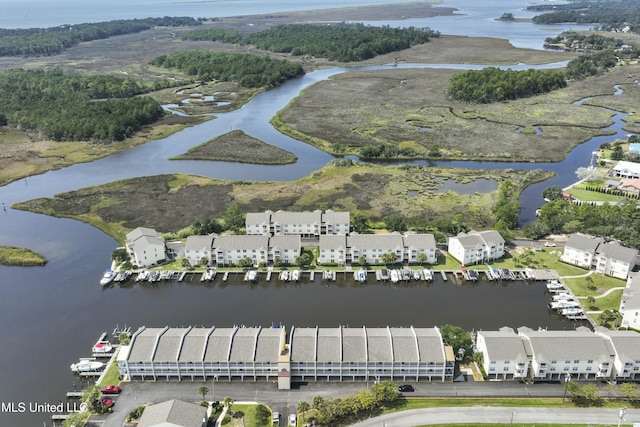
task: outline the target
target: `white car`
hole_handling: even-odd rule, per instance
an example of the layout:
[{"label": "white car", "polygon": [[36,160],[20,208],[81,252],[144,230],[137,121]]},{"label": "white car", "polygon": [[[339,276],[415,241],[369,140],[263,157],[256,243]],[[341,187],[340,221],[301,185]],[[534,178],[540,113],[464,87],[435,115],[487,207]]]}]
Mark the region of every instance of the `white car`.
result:
[{"label": "white car", "polygon": [[289,420],[288,422],[289,426],[296,426],[297,420],[296,414],[290,414],[289,416]]},{"label": "white car", "polygon": [[554,247],[557,245],[553,242],[545,242],[544,245],[546,247]]}]

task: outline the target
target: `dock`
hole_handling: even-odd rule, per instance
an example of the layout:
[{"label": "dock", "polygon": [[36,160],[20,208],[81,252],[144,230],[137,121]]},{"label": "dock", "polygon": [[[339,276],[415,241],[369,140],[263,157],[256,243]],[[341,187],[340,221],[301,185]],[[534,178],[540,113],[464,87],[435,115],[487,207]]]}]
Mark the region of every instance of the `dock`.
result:
[{"label": "dock", "polygon": [[315,277],[315,272],[316,271],[312,270],[310,272],[310,281],[313,282]]},{"label": "dock", "polygon": [[83,394],[83,392],[81,391],[69,391],[66,393],[66,397],[69,398],[81,398]]},{"label": "dock", "polygon": [[270,269],[267,273],[266,280],[269,281],[271,280],[272,271]]},{"label": "dock", "polygon": [[440,271],[440,272],[443,280],[445,281],[449,280],[447,278],[446,272],[443,270]]},{"label": "dock", "polygon": [[228,279],[229,271],[225,271],[223,277],[223,282],[226,282]]}]

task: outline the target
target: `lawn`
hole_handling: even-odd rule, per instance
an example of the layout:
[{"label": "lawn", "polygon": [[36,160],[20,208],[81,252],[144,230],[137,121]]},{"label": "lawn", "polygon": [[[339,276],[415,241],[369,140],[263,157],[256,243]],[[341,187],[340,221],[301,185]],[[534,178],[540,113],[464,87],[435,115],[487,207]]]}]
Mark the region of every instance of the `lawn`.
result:
[{"label": "lawn", "polygon": [[103,378],[99,385],[100,387],[104,387],[108,385],[120,385],[120,375],[117,363],[112,363],[109,367],[107,372]]},{"label": "lawn", "polygon": [[[563,280],[567,285],[576,295],[585,296],[592,296],[596,297],[601,294],[612,288],[621,287],[625,287],[625,281],[611,277],[599,275],[595,273],[587,277],[579,278],[567,278]],[[584,275],[586,271],[582,270]],[[588,289],[591,285],[592,289]]]},{"label": "lawn", "polygon": [[573,187],[566,191],[573,197],[581,201],[589,202],[593,201],[597,201],[615,203],[622,201],[627,200],[627,198],[609,194],[578,188]]},{"label": "lawn", "polygon": [[241,418],[231,418],[231,422],[225,425],[227,427],[271,427],[271,420],[265,424],[261,424],[256,421],[256,409],[258,405],[254,404],[237,404],[235,403],[231,405],[232,412],[236,413],[241,412],[245,415]]}]

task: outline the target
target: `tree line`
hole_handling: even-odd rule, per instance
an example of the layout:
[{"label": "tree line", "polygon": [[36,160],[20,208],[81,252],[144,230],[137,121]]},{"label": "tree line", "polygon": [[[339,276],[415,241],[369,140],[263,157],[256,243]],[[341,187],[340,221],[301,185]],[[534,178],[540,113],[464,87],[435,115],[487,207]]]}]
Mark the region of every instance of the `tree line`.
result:
[{"label": "tree line", "polygon": [[149,86],[141,84],[130,78],[122,79],[109,76],[89,76],[65,75],[59,67],[49,70],[30,70],[12,69],[0,74],[0,125],[12,125],[19,129],[38,132],[45,138],[57,141],[90,141],[103,143],[124,140],[145,125],[155,122],[165,114],[158,102],[148,97],[135,96],[163,86],[176,84],[168,81],[159,81]]},{"label": "tree line", "polygon": [[116,20],[98,23],[86,23],[45,28],[13,29],[0,29],[0,56],[46,56],[58,54],[64,50],[79,43],[107,38],[119,35],[137,33],[158,26],[191,26],[200,25],[201,22],[190,17],[165,17],[161,18],[134,19],[130,20]]},{"label": "tree line", "polygon": [[186,50],[159,56],[150,61],[152,65],[167,68],[177,69],[189,75],[198,76],[198,79],[206,81],[233,81],[244,87],[275,87],[287,80],[305,74],[300,64],[284,60],[276,60],[266,56],[260,56],[245,54]]},{"label": "tree line", "polygon": [[301,56],[305,55],[343,62],[362,61],[383,54],[406,49],[414,45],[426,43],[432,38],[439,37],[440,33],[427,28],[392,28],[388,26],[378,27],[369,26],[359,23],[350,24],[345,23],[330,25],[296,24],[277,25],[269,29],[248,35],[243,37],[239,32],[230,30],[210,29],[194,30],[185,34],[183,38],[191,40],[203,40],[218,41],[243,45],[252,45],[260,49],[281,53],[288,53],[294,56]]},{"label": "tree line", "polygon": [[478,103],[489,103],[531,96],[551,91],[566,86],[566,81],[562,71],[546,70],[538,71],[531,69],[523,71],[503,70],[493,67],[488,67],[481,70],[471,70],[454,75],[451,79],[448,90],[449,96],[455,100]]},{"label": "tree line", "polygon": [[534,17],[533,22],[539,24],[553,24],[569,22],[579,24],[598,24],[597,29],[608,31],[619,31],[628,26],[630,31],[637,33],[640,28],[640,9],[636,0],[601,0],[597,1],[585,0],[580,0],[562,4],[558,3],[528,6],[526,10],[545,12]]},{"label": "tree line", "polygon": [[626,246],[640,249],[640,210],[637,202],[630,201],[614,205],[608,204],[601,205],[583,204],[577,204],[564,200],[552,200],[542,206],[536,220],[525,224],[523,231],[527,237],[538,238],[548,234],[563,233],[569,234],[578,232],[597,236],[610,237],[620,241]]}]

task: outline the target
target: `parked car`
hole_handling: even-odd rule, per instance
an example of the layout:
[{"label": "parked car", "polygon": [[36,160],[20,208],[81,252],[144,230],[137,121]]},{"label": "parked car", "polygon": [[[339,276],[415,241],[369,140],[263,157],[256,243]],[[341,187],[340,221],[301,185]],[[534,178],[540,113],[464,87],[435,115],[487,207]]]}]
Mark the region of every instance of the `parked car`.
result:
[{"label": "parked car", "polygon": [[279,412],[273,412],[272,423],[273,426],[280,426],[280,416]]},{"label": "parked car", "polygon": [[101,399],[100,400],[100,404],[105,407],[109,408],[113,407],[115,403],[112,399],[107,398],[103,398]]},{"label": "parked car", "polygon": [[554,247],[557,245],[553,242],[545,242],[544,245],[546,247]]},{"label": "parked car", "polygon": [[121,390],[119,386],[113,385],[109,385],[101,389],[101,393],[104,394],[116,394],[120,393]]},{"label": "parked car", "polygon": [[412,385],[400,385],[398,388],[399,392],[413,392],[415,391]]},{"label": "parked car", "polygon": [[297,418],[296,414],[290,414],[289,417],[289,426],[296,426],[297,422]]}]

